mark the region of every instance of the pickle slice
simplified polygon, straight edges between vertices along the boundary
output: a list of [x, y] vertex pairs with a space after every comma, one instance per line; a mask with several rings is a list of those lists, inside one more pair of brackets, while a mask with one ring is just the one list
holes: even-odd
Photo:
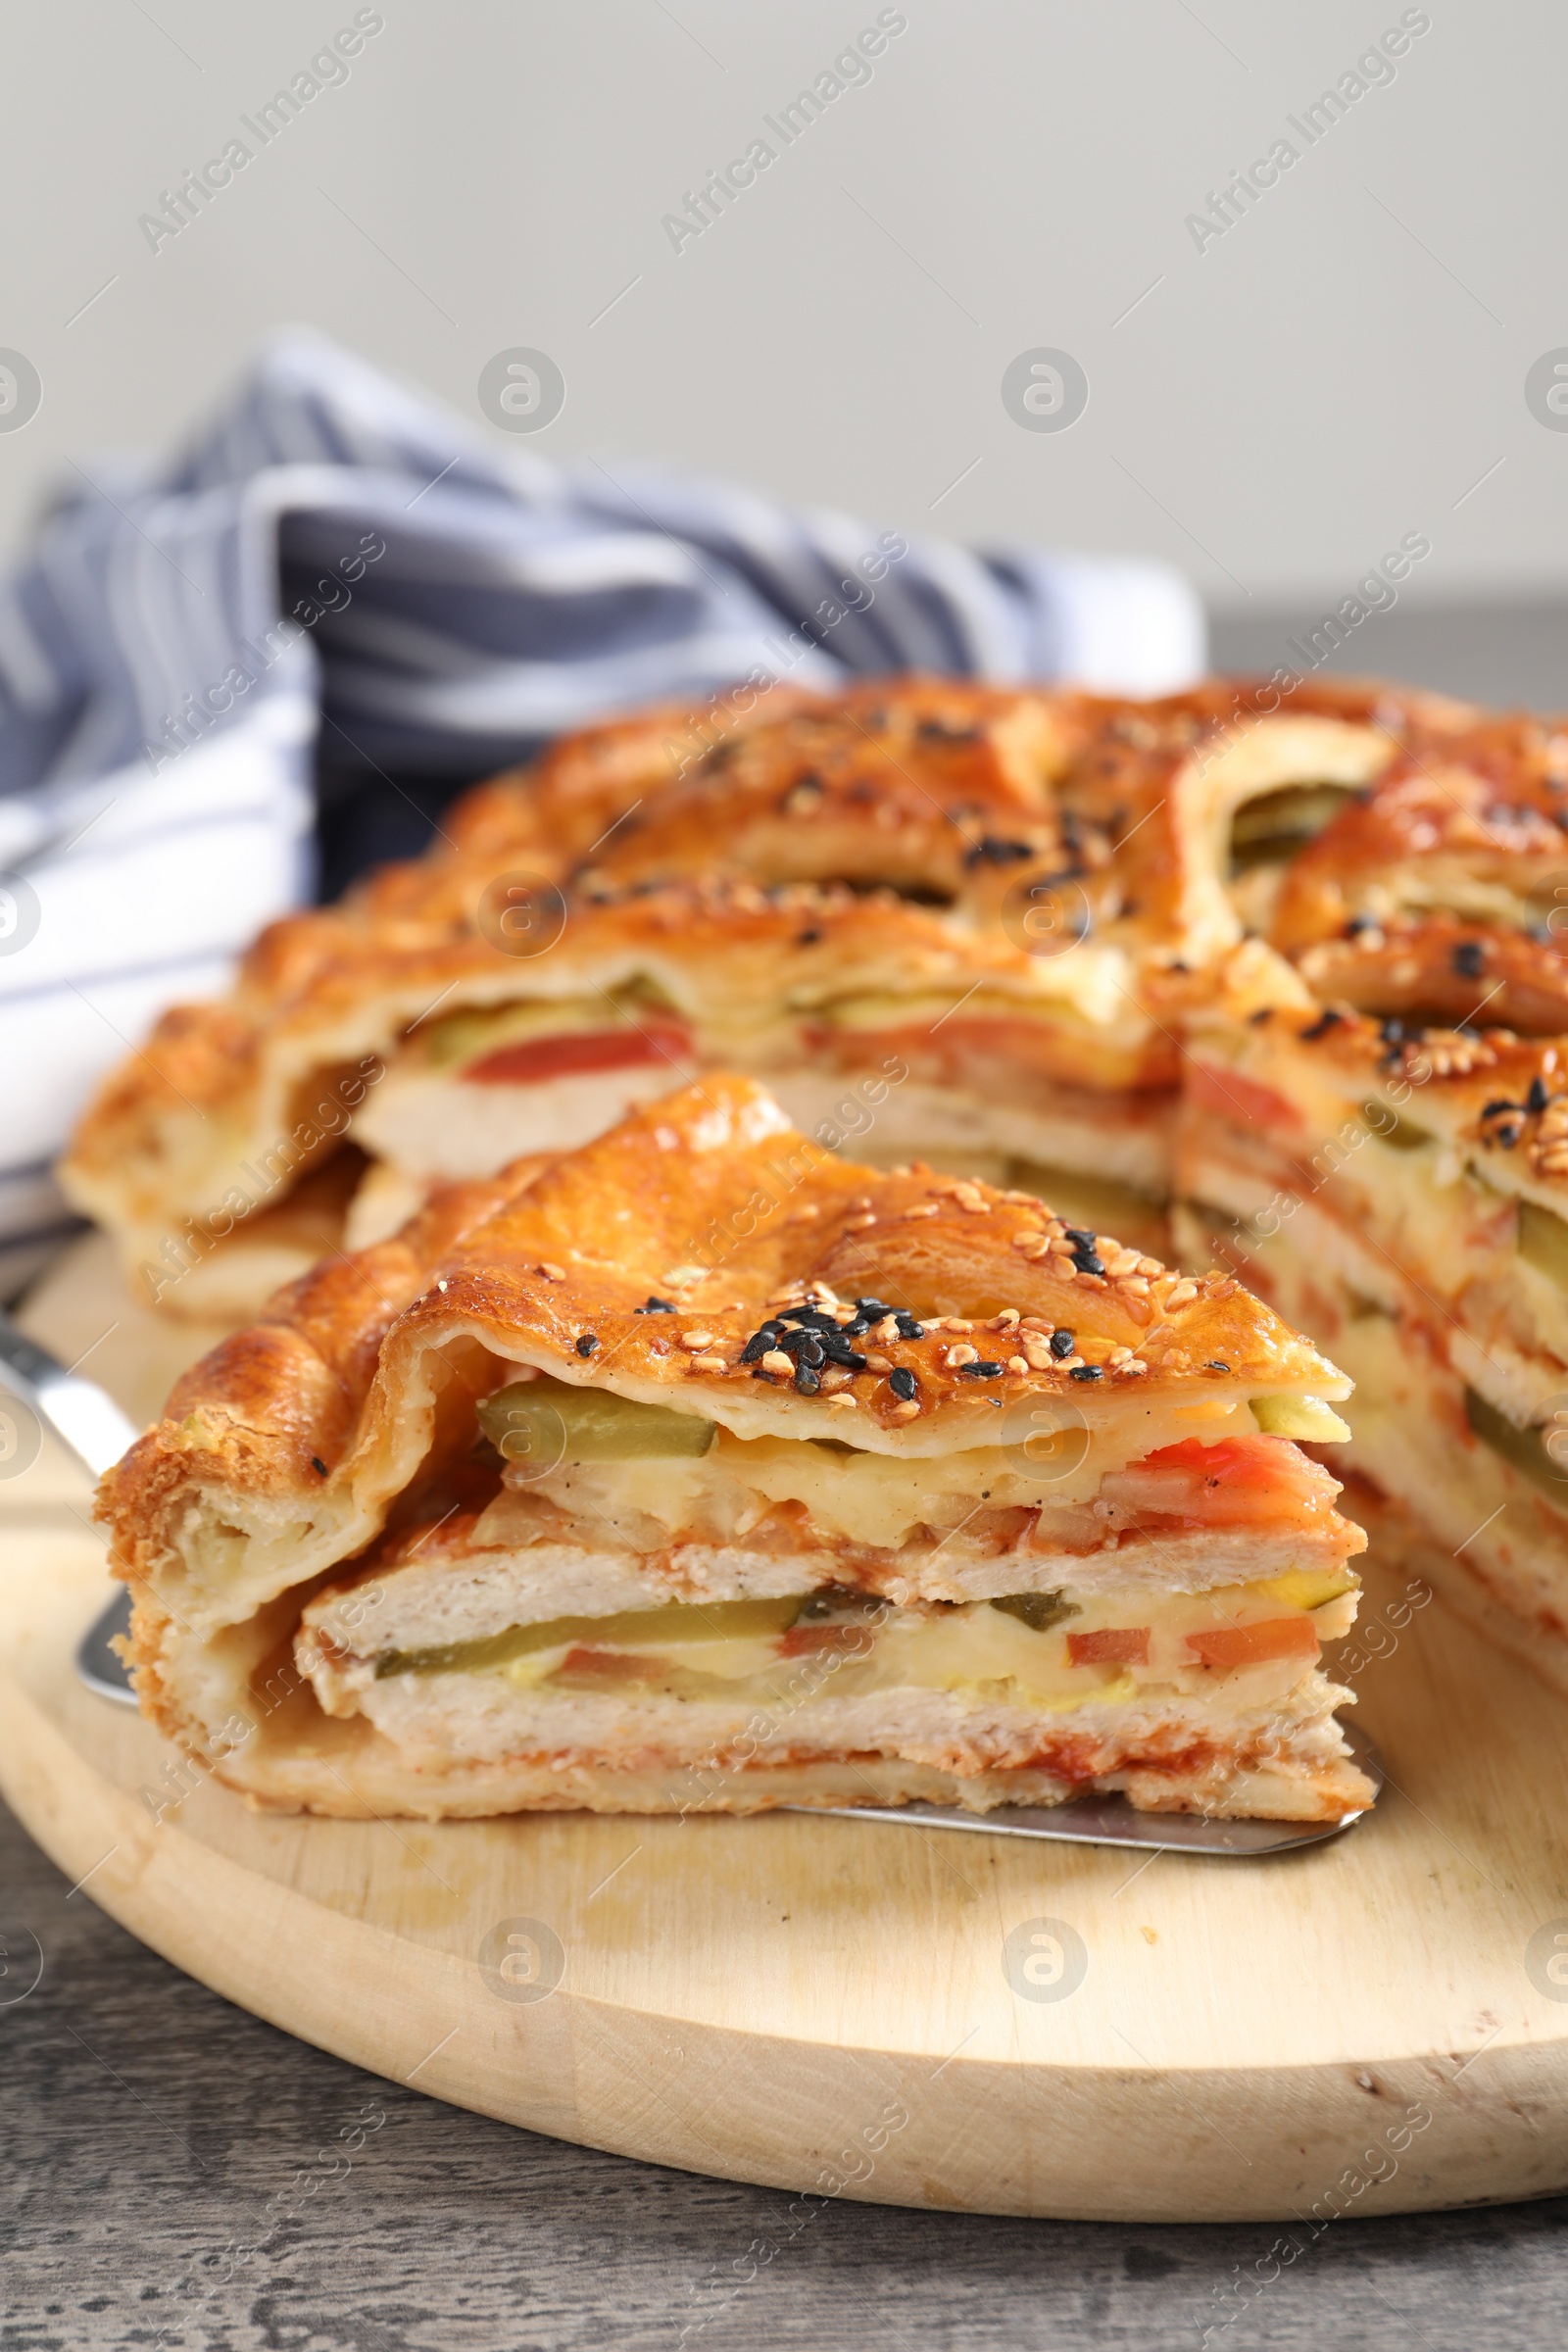
[[1323, 1443], [1345, 1442], [1351, 1434], [1346, 1423], [1321, 1399], [1307, 1396], [1278, 1394], [1250, 1398], [1250, 1412], [1260, 1432], [1288, 1439]]
[[1433, 1140], [1430, 1132], [1401, 1117], [1386, 1102], [1373, 1099], [1362, 1104], [1361, 1116], [1377, 1140], [1392, 1149], [1404, 1152], [1417, 1152]]
[[1231, 859], [1234, 870], [1244, 872], [1257, 865], [1284, 862], [1325, 828], [1354, 795], [1351, 787], [1325, 781], [1316, 783], [1304, 782], [1283, 786], [1250, 800], [1236, 809], [1231, 826]]
[[1465, 1389], [1466, 1416], [1471, 1432], [1536, 1484], [1558, 1509], [1568, 1513], [1568, 1412], [1556, 1412], [1544, 1430], [1539, 1427], [1519, 1428], [1475, 1391]]
[[548, 1378], [512, 1384], [480, 1401], [476, 1409], [480, 1426], [505, 1458], [542, 1477], [564, 1462], [604, 1462], [657, 1457], [696, 1457], [705, 1454], [712, 1443], [716, 1424], [705, 1418], [627, 1398], [604, 1389], [581, 1389]]
[[1518, 1214], [1518, 1251], [1523, 1258], [1564, 1289], [1568, 1289], [1568, 1224], [1553, 1211], [1530, 1200], [1520, 1200]]
[[511, 1627], [494, 1636], [443, 1645], [383, 1653], [376, 1661], [377, 1680], [407, 1673], [472, 1671], [502, 1666], [521, 1656], [578, 1643], [606, 1649], [660, 1648], [668, 1645], [782, 1635], [795, 1623], [807, 1595], [794, 1595], [695, 1605], [672, 1603], [650, 1609], [604, 1616], [571, 1615]]
[[993, 1598], [990, 1605], [999, 1611], [1014, 1617], [1036, 1632], [1043, 1632], [1065, 1619], [1081, 1613], [1079, 1607], [1064, 1600], [1061, 1590], [1026, 1592]]

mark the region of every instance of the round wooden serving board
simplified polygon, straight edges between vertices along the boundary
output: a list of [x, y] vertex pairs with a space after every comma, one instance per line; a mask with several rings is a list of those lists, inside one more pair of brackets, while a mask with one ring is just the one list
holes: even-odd
[[431, 2094], [571, 2141], [807, 2194], [1005, 2213], [1148, 2221], [1257, 2218], [1323, 2227], [1332, 2217], [1561, 2192], [1568, 2184], [1568, 1705], [1434, 1603], [1392, 1630], [1396, 1587], [1372, 1563], [1362, 1620], [1387, 1627], [1355, 1683], [1392, 1778], [1377, 1813], [1335, 1841], [1269, 1860], [1201, 1859], [780, 1814], [746, 1820], [549, 1816], [459, 1824], [350, 1824], [261, 1815], [196, 1775], [182, 1797], [172, 1752], [139, 1718], [77, 1684], [72, 1651], [107, 1595], [99, 1547], [82, 1523], [84, 1482], [49, 1447], [31, 1471], [0, 1484], [0, 1789], [40, 1843], [94, 1901], [179, 1967], [288, 2032]]

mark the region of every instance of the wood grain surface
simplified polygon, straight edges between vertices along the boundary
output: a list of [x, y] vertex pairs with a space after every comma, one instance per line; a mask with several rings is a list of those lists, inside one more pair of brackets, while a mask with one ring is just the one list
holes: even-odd
[[[558, 1816], [473, 1824], [332, 1823], [255, 1815], [172, 1757], [142, 1721], [80, 1689], [70, 1668], [73, 1643], [105, 1592], [82, 1481], [49, 1451], [23, 1477], [0, 1483], [0, 1775], [10, 1801], [71, 1879], [160, 1951], [262, 2016], [376, 2072], [558, 2137], [824, 2197], [977, 2210], [1156, 2221], [1342, 2216], [1553, 2192], [1568, 2180], [1568, 2007], [1547, 1970], [1554, 1922], [1568, 1922], [1568, 1840], [1556, 1797], [1568, 1760], [1568, 1709], [1434, 1605], [1411, 1612], [1373, 1568], [1358, 1686], [1394, 1781], [1375, 1817], [1326, 1847], [1258, 1864], [1158, 1857], [788, 1816], [678, 1822]], [[114, 1372], [113, 1334], [93, 1365]]]
[[[557, 2142], [441, 2103], [292, 2039], [177, 1972], [91, 1905], [0, 1810], [0, 1940], [21, 1974], [1, 1980], [0, 2345], [12, 2352], [1199, 2352], [1206, 2327], [1226, 2352], [1472, 2352], [1486, 2344], [1552, 2352], [1561, 2344], [1568, 2200], [1370, 2221], [1351, 2210], [1319, 2235], [1292, 2224], [1157, 2227], [1010, 2220], [827, 2202], [799, 2230], [783, 2193], [648, 2166]], [[367, 2104], [386, 2116], [344, 2176], [313, 2160]], [[42, 1981], [18, 1999], [38, 1948]]]

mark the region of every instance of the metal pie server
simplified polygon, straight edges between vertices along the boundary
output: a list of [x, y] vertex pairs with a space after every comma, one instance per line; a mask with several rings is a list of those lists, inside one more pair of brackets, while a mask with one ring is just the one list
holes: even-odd
[[[791, 1807], [784, 1810], [870, 1824], [892, 1824], [924, 1830], [949, 1830], [1236, 1858], [1279, 1853], [1332, 1839], [1363, 1817], [1355, 1812], [1329, 1823], [1212, 1818], [1198, 1814], [1155, 1814], [1137, 1811], [1120, 1796], [1094, 1795], [1056, 1807], [1002, 1807], [982, 1815], [959, 1808], [919, 1803], [902, 1807]], [[96, 1479], [119, 1458], [139, 1433], [105, 1391], [62, 1366], [0, 1313], [0, 1382], [22, 1397]], [[132, 1706], [136, 1703], [128, 1675], [110, 1642], [129, 1632], [130, 1594], [122, 1589], [84, 1635], [75, 1653], [76, 1672], [86, 1687], [105, 1698]], [[1355, 1760], [1380, 1791], [1385, 1774], [1372, 1741], [1351, 1727], [1345, 1728]]]
[[[141, 1433], [104, 1389], [70, 1370], [24, 1335], [8, 1316], [0, 1312], [0, 1383], [26, 1405], [73, 1453], [95, 1481], [119, 1459]], [[128, 1675], [110, 1642], [129, 1634], [130, 1594], [122, 1586], [79, 1642], [74, 1660], [79, 1678], [101, 1696], [133, 1706], [136, 1702]]]

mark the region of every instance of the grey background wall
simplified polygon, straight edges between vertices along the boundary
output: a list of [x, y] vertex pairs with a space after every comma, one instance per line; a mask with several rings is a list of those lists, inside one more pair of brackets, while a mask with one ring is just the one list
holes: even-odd
[[[42, 403], [23, 429], [0, 432], [0, 543], [12, 544], [70, 459], [165, 443], [215, 396], [270, 323], [310, 320], [444, 396], [501, 445], [475, 395], [485, 362], [514, 345], [545, 350], [565, 377], [565, 405], [531, 449], [667, 456], [910, 528], [1163, 555], [1190, 569], [1220, 620], [1219, 645], [1262, 659], [1285, 619], [1338, 601], [1402, 533], [1424, 533], [1432, 551], [1353, 647], [1361, 667], [1395, 662], [1408, 612], [1568, 594], [1568, 437], [1526, 374], [1568, 338], [1559, 151], [1568, 13], [1544, 0], [1315, 0], [1312, 6], [1239, 0], [907, 0], [876, 60], [787, 143], [766, 125], [879, 16], [875, 1], [385, 0], [357, 56], [265, 144], [243, 126], [356, 17], [351, 0], [285, 0], [245, 12], [183, 0], [66, 0], [11, 16], [0, 160], [8, 230], [0, 339], [37, 368]], [[1023, 429], [1001, 397], [1008, 363], [1039, 346], [1067, 351], [1088, 376], [1088, 407], [1068, 430]], [[140, 220], [235, 136], [253, 156], [175, 235], [153, 236]], [[760, 137], [776, 155], [697, 236], [669, 230], [688, 194]], [[1223, 215], [1209, 200], [1283, 138], [1298, 159]], [[1357, 61], [1403, 20], [1402, 55], [1357, 72]], [[1554, 675], [1558, 634], [1548, 627], [1540, 665]], [[1341, 119], [1306, 114], [1332, 88]]]

